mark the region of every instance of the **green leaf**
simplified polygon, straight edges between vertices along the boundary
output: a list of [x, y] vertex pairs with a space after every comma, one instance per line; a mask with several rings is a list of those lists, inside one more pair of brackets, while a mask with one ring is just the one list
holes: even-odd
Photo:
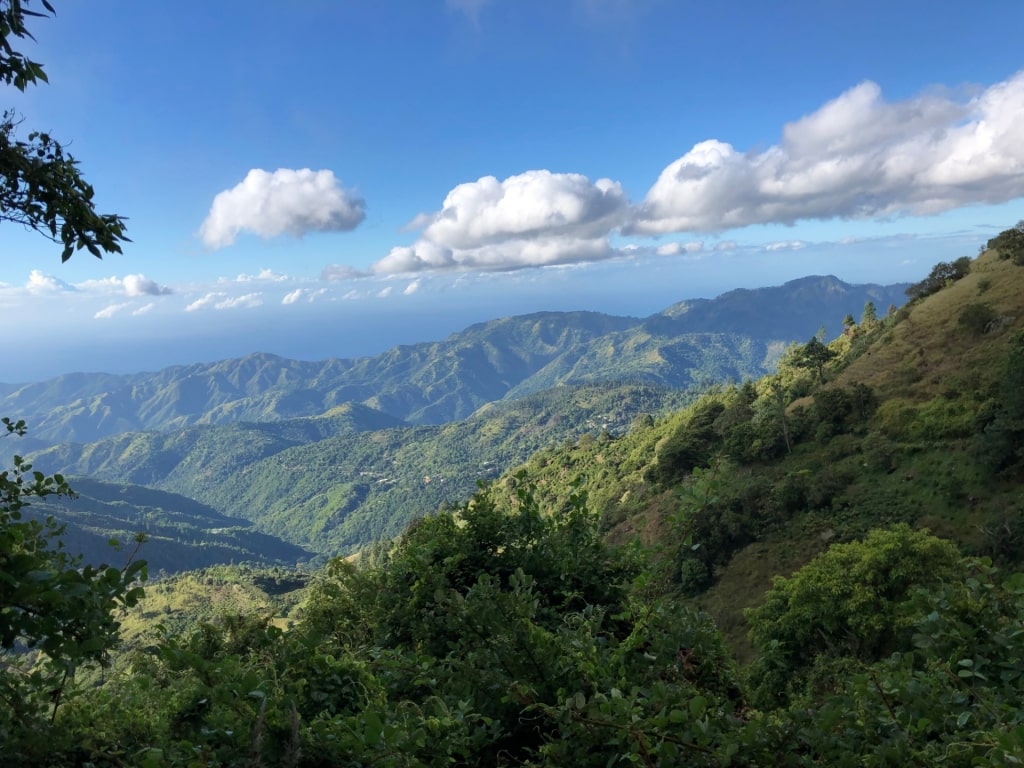
[[707, 706], [707, 701], [703, 696], [697, 695], [689, 701], [689, 708], [691, 716], [695, 719], [702, 717], [705, 714]]
[[368, 746], [375, 746], [380, 740], [383, 730], [383, 724], [378, 714], [372, 710], [368, 710], [365, 714], [365, 718], [364, 743]]

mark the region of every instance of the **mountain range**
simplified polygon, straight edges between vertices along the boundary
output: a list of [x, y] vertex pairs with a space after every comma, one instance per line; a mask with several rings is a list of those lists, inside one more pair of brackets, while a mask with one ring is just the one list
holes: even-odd
[[904, 286], [852, 285], [830, 276], [801, 278], [772, 288], [732, 291], [717, 298], [685, 301], [642, 320], [590, 312], [549, 312], [499, 319], [474, 325], [441, 341], [396, 347], [376, 357], [305, 362], [259, 353], [236, 359], [167, 368], [157, 372], [126, 375], [76, 373], [30, 384], [0, 384], [0, 413], [13, 414], [29, 423], [32, 437], [22, 445], [37, 448], [62, 442], [87, 442], [127, 432], [178, 429], [192, 425], [274, 421], [322, 415], [351, 402], [379, 411], [380, 419], [413, 424], [443, 424], [469, 416], [484, 404], [564, 385], [631, 381], [676, 388], [759, 376], [768, 371], [787, 343], [808, 338], [822, 326], [838, 331], [845, 313], [858, 315], [868, 300], [880, 308], [902, 303]]

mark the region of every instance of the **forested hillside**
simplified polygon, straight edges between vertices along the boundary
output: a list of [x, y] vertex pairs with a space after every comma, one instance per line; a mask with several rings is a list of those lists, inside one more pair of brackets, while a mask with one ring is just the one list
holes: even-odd
[[362, 404], [402, 421], [418, 424], [440, 424], [467, 417], [487, 402], [561, 385], [632, 381], [682, 388], [714, 381], [755, 377], [767, 372], [783, 345], [817, 332], [821, 316], [840, 317], [874, 299], [882, 306], [902, 300], [902, 286], [849, 285], [828, 276], [793, 281], [782, 286], [730, 294], [675, 307], [645, 320], [612, 316], [594, 312], [546, 313], [499, 319], [475, 325], [438, 342], [397, 347], [376, 357], [306, 363], [266, 354], [124, 376], [76, 373], [39, 383], [0, 384], [0, 413], [16, 414], [30, 425], [35, 446], [71, 441], [88, 442], [124, 432], [177, 429], [196, 424], [273, 421], [321, 414], [346, 403]]
[[[652, 546], [669, 547], [673, 582], [711, 611], [742, 655], [749, 654], [743, 610], [757, 603], [775, 575], [792, 571], [832, 544], [858, 539], [877, 526], [905, 523], [929, 529], [956, 542], [967, 553], [986, 556], [1016, 568], [1024, 558], [1024, 510], [1021, 506], [1022, 429], [1024, 272], [1006, 252], [993, 249], [977, 260], [935, 267], [939, 277], [911, 286], [912, 303], [883, 318], [871, 307], [827, 346], [816, 339], [787, 351], [776, 374], [740, 385], [712, 388], [690, 407], [664, 420], [641, 422], [627, 435], [611, 441], [538, 451], [524, 467], [545, 503], [556, 507], [583, 490], [608, 535], [619, 542], [638, 534]], [[579, 478], [579, 487], [567, 486], [567, 478]]]
[[[81, 663], [76, 639], [52, 645], [31, 621], [21, 635], [40, 650], [4, 668], [0, 730], [17, 765], [463, 765], [932, 766], [1018, 765], [1024, 750], [1024, 674], [1020, 671], [1024, 614], [1024, 542], [1020, 497], [1024, 454], [1024, 254], [997, 239], [980, 259], [941, 264], [910, 290], [911, 304], [881, 317], [872, 302], [828, 344], [816, 337], [786, 350], [774, 375], [711, 389], [667, 417], [640, 416], [624, 434], [607, 433], [548, 448], [464, 502], [426, 516], [357, 559], [336, 558], [310, 580], [283, 572], [223, 570], [155, 585], [153, 604], [111, 573], [109, 594], [131, 609], [132, 647], [100, 676]], [[9, 501], [61, 490], [62, 479], [39, 477], [33, 483], [6, 485]], [[174, 615], [189, 604], [202, 618], [191, 630]], [[37, 660], [38, 676], [18, 676], [18, 666]], [[60, 601], [56, 620], [82, 615]], [[149, 623], [174, 616], [173, 631]]]
[[[662, 414], [679, 408], [693, 398], [689, 393], [643, 385], [561, 387], [517, 400], [490, 404], [471, 418], [444, 426], [379, 428], [386, 417], [362, 407], [341, 407], [330, 416], [267, 423], [198, 426], [172, 432], [152, 432], [121, 435], [87, 445], [63, 445], [31, 456], [38, 466], [109, 481], [149, 485], [203, 501], [225, 515], [247, 519], [263, 532], [325, 555], [350, 554], [383, 537], [394, 537], [413, 519], [446, 503], [461, 503], [475, 490], [477, 481], [494, 478], [542, 447], [587, 435], [623, 434], [637, 416]], [[68, 503], [64, 516], [75, 513], [75, 503]]]

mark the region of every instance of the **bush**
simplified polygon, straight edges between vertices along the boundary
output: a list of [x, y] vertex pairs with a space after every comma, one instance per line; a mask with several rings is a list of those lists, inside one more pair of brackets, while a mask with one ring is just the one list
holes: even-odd
[[849, 658], [870, 662], [910, 646], [909, 625], [905, 612], [918, 587], [937, 584], [955, 578], [963, 571], [963, 561], [955, 546], [924, 531], [915, 531], [905, 524], [871, 532], [863, 541], [833, 545], [790, 578], [776, 577], [763, 605], [747, 611], [752, 640], [763, 652], [753, 671], [753, 681], [764, 703], [779, 702], [802, 692], [813, 670], [826, 660]]
[[996, 320], [997, 315], [991, 306], [982, 302], [975, 302], [966, 306], [958, 319], [958, 324], [972, 334], [981, 335], [988, 331], [991, 323]]
[[948, 284], [960, 280], [971, 272], [971, 257], [961, 257], [952, 262], [940, 262], [934, 266], [928, 276], [923, 280], [908, 287], [905, 292], [911, 300], [920, 299], [936, 293]]

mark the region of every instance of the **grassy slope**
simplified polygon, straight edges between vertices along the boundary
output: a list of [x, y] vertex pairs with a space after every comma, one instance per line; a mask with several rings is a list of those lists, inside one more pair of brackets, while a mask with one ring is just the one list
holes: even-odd
[[[849, 387], [856, 382], [872, 386], [882, 403], [868, 423], [834, 434], [814, 434], [813, 396], [795, 400], [787, 409], [794, 424], [811, 423], [809, 431], [799, 437], [791, 453], [769, 462], [729, 463], [713, 506], [722, 506], [721, 528], [733, 528], [729, 556], [714, 566], [714, 584], [697, 599], [715, 618], [742, 660], [749, 654], [743, 610], [758, 603], [775, 574], [790, 574], [831, 543], [858, 538], [874, 527], [905, 521], [953, 539], [967, 552], [1020, 558], [1007, 547], [1007, 538], [1017, 536], [1014, 515], [1020, 515], [1020, 476], [992, 476], [978, 464], [976, 416], [986, 407], [1008, 351], [1009, 335], [1024, 326], [1024, 270], [989, 253], [973, 263], [970, 275], [900, 312], [897, 323], [860, 339], [841, 338], [831, 345], [847, 357], [827, 372], [824, 388]], [[571, 481], [579, 478], [593, 508], [602, 515], [610, 538], [620, 542], [634, 537], [677, 558], [680, 544], [672, 519], [684, 505], [707, 502], [687, 497], [690, 481], [667, 483], [658, 478], [665, 448], [694, 415], [691, 408], [647, 426], [640, 425], [619, 440], [541, 451], [524, 466], [550, 504], [564, 503]], [[984, 335], [969, 331], [958, 322], [966, 306], [983, 301], [1005, 320], [1004, 326]], [[727, 402], [736, 392], [720, 391], [709, 398]], [[803, 494], [799, 503], [785, 501], [795, 487]]]
[[[854, 538], [871, 526], [905, 520], [957, 541], [964, 550], [992, 554], [992, 532], [1010, 510], [1020, 507], [1020, 477], [991, 478], [974, 462], [973, 435], [935, 434], [916, 441], [914, 434], [890, 437], [891, 460], [883, 463], [878, 455], [883, 412], [879, 412], [869, 432], [824, 455], [835, 472], [850, 471], [851, 480], [843, 494], [849, 507], [844, 514], [831, 509], [800, 514], [771, 536], [738, 552], [718, 576], [716, 584], [700, 599], [739, 650], [747, 648], [742, 610], [758, 603], [775, 574], [790, 574], [837, 538]], [[937, 400], [948, 400], [951, 409], [970, 422], [996, 379], [1011, 331], [1024, 327], [1024, 270], [990, 252], [973, 262], [971, 274], [921, 302], [908, 307], [901, 322], [834, 377], [833, 386], [848, 386], [856, 381], [871, 386], [885, 403], [905, 402], [918, 406]], [[1002, 330], [979, 337], [960, 326], [958, 320], [967, 305], [981, 301], [993, 307], [998, 315], [1013, 318]], [[780, 473], [810, 468], [820, 471], [822, 446], [811, 443], [779, 467]]]

